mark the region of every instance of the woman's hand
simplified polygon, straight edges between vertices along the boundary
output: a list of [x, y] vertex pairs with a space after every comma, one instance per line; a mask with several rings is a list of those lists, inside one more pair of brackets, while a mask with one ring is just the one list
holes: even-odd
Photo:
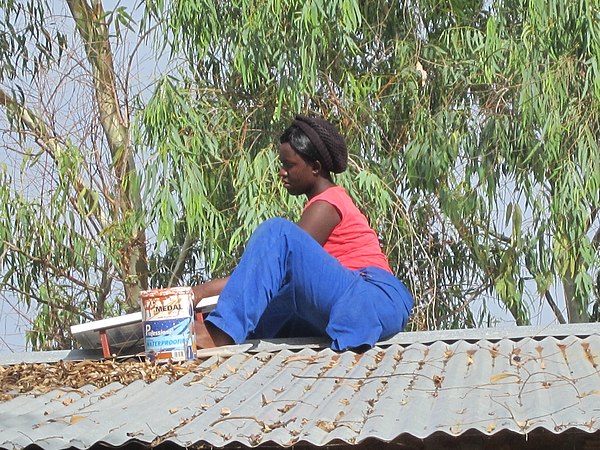
[[194, 301], [193, 299], [194, 308], [198, 303], [198, 302], [204, 298], [219, 295], [222, 291], [230, 276], [223, 278], [218, 278], [192, 287], [192, 291], [194, 295]]

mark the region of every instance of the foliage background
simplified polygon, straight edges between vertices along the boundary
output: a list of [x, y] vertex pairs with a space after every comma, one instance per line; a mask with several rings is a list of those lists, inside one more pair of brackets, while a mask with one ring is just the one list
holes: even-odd
[[[498, 319], [498, 306], [519, 325], [532, 323], [544, 308], [560, 323], [598, 320], [598, 291], [600, 174], [598, 144], [600, 16], [597, 1], [520, 0], [458, 1], [261, 0], [142, 2], [130, 9], [118, 4], [105, 10], [99, 2], [67, 0], [70, 29], [56, 27], [44, 1], [31, 0], [24, 6], [3, 0], [5, 38], [2, 43], [1, 104], [6, 115], [5, 134], [13, 140], [4, 148], [22, 163], [17, 176], [2, 170], [0, 237], [2, 286], [37, 311], [29, 338], [34, 348], [71, 346], [68, 324], [134, 309], [140, 289], [194, 283], [230, 272], [253, 228], [267, 217], [282, 216], [297, 220], [303, 199], [287, 197], [275, 180], [277, 137], [296, 112], [322, 114], [340, 126], [351, 149], [350, 171], [337, 178], [357, 201], [379, 233], [394, 270], [414, 294], [417, 301], [410, 328], [417, 330], [493, 325]], [[136, 50], [149, 42], [166, 61], [164, 74], [144, 89], [133, 89], [129, 80], [137, 68]], [[65, 79], [77, 85], [76, 95], [66, 99]], [[18, 182], [36, 179], [35, 190]]]

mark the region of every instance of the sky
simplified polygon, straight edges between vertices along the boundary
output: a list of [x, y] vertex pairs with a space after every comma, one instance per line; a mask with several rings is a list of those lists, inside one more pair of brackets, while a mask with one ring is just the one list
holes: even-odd
[[4, 353], [21, 352], [26, 350], [25, 343], [25, 338], [24, 334], [29, 325], [29, 321], [27, 314], [15, 307], [15, 302], [10, 300], [5, 293], [0, 299], [0, 353]]

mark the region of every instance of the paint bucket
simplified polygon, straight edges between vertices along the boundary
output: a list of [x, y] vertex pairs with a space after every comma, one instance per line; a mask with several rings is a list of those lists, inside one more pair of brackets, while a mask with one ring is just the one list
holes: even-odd
[[140, 299], [144, 332], [144, 341], [146, 358], [151, 361], [184, 361], [196, 358], [196, 338], [194, 328], [194, 315], [193, 292], [190, 287], [174, 287], [170, 288], [148, 290], [140, 292]]

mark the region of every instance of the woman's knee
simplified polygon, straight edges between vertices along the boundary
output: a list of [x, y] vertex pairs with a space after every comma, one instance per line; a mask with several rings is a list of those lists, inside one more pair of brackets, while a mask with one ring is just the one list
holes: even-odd
[[282, 236], [289, 235], [293, 227], [297, 227], [296, 225], [286, 219], [278, 218], [271, 218], [261, 223], [254, 231], [251, 236], [246, 248], [253, 247], [257, 245], [262, 246], [271, 246], [280, 241]]
[[254, 234], [259, 234], [263, 233], [269, 235], [278, 235], [286, 233], [295, 228], [297, 228], [297, 225], [290, 221], [286, 219], [276, 217], [268, 219], [261, 223], [255, 230]]

